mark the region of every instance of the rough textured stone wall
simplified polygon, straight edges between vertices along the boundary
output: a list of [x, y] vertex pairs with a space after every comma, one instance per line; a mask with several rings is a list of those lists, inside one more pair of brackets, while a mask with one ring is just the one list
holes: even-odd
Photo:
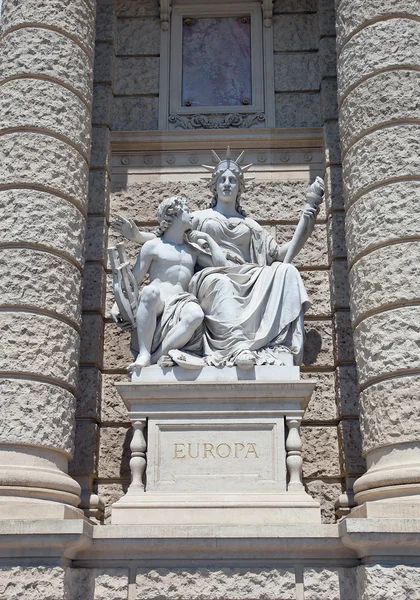
[[[324, 123], [326, 154], [327, 196], [313, 235], [296, 261], [314, 305], [306, 317], [307, 341], [302, 377], [316, 377], [319, 382], [304, 422], [305, 481], [310, 493], [322, 500], [324, 521], [334, 521], [334, 503], [349, 485], [349, 476], [361, 470], [357, 420], [357, 398], [348, 311], [347, 269], [343, 227], [343, 206], [341, 186], [341, 161], [337, 128], [334, 9], [326, 0], [318, 8], [312, 1], [296, 0], [275, 5], [276, 44], [284, 44], [277, 51], [286, 57], [315, 56], [322, 69], [314, 67], [318, 77], [317, 92], [310, 92], [317, 100], [319, 120], [316, 124]], [[202, 183], [194, 182], [167, 182], [159, 181], [113, 185], [109, 210], [106, 203], [107, 193], [101, 181], [107, 181], [104, 168], [100, 163], [92, 174], [99, 185], [91, 185], [90, 199], [92, 215], [97, 226], [89, 235], [88, 246], [99, 250], [88, 262], [92, 275], [85, 283], [84, 306], [87, 310], [86, 348], [91, 356], [83, 361], [84, 392], [91, 412], [83, 415], [81, 450], [88, 464], [78, 472], [95, 474], [96, 489], [106, 502], [106, 519], [110, 514], [110, 505], [124, 493], [129, 482], [129, 447], [131, 431], [125, 408], [114, 386], [114, 382], [127, 378], [126, 368], [132, 358], [129, 349], [129, 335], [118, 329], [110, 320], [109, 313], [112, 304], [111, 279], [108, 274], [106, 306], [101, 305], [103, 298], [103, 270], [104, 232], [109, 213], [120, 213], [134, 218], [140, 227], [150, 228], [155, 225], [156, 208], [163, 197], [177, 193], [187, 194], [192, 210], [205, 206], [210, 196]], [[115, 13], [109, 5], [98, 5], [98, 23], [103, 23], [97, 34], [97, 59], [100, 63], [95, 70], [95, 106], [101, 106], [99, 121], [94, 114], [95, 129], [101, 129], [92, 149], [101, 148], [99, 140], [105, 140], [108, 123], [116, 130], [122, 114], [118, 105], [129, 106], [135, 94], [127, 80], [126, 61], [133, 73], [137, 68], [133, 61], [143, 60], [144, 54], [153, 55], [157, 44], [158, 13], [155, 4], [121, 0], [115, 4]], [[242, 199], [250, 215], [263, 224], [281, 242], [291, 238], [304, 201], [306, 182], [286, 181], [256, 181]], [[152, 126], [135, 121], [146, 112], [138, 109], [129, 129], [139, 129]], [[105, 101], [112, 88], [115, 96], [112, 114]], [[138, 248], [127, 243], [129, 257], [134, 261]], [[309, 42], [298, 42], [302, 25]], [[96, 421], [100, 422], [98, 455], [97, 450]], [[109, 245], [114, 245], [118, 240], [110, 230]], [[106, 318], [102, 342], [101, 320], [102, 315]], [[341, 423], [344, 416], [352, 417], [349, 422]], [[144, 37], [138, 34], [146, 27]]]
[[132, 0], [116, 0], [115, 5], [116, 16], [115, 47], [115, 69], [113, 129], [117, 131], [133, 131], [157, 129], [158, 120], [160, 32], [159, 5], [157, 0], [140, 1]]
[[[351, 303], [356, 355], [360, 379], [363, 440], [365, 452], [397, 442], [418, 442], [418, 427], [413, 410], [420, 356], [418, 345], [419, 331], [419, 293], [417, 269], [420, 226], [418, 206], [419, 190], [419, 114], [415, 99], [419, 81], [420, 54], [418, 41], [420, 32], [418, 3], [384, 1], [358, 2], [343, 0], [337, 4], [337, 33], [340, 123], [345, 189], [347, 242], [349, 253]], [[394, 483], [393, 477], [382, 485]]]
[[1, 284], [2, 325], [1, 378], [2, 391], [0, 427], [2, 443], [33, 444], [72, 453], [74, 422], [74, 394], [76, 390], [81, 326], [81, 286], [84, 260], [83, 249], [87, 203], [88, 172], [90, 145], [93, 55], [95, 6], [90, 0], [63, 2], [8, 0], [3, 2], [0, 80], [1, 84], [0, 115], [2, 168], [0, 178], [0, 261], [4, 275]]
[[319, 41], [317, 10], [317, 0], [275, 0], [273, 10], [274, 68], [276, 127], [282, 128], [295, 127], [318, 127], [322, 125], [320, 99], [320, 64]]

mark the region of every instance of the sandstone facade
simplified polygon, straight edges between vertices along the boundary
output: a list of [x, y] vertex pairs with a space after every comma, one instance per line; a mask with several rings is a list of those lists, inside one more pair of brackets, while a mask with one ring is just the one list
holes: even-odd
[[[415, 598], [420, 593], [417, 555], [420, 428], [418, 424], [419, 316], [419, 107], [414, 100], [419, 86], [419, 9], [415, 1], [369, 0], [275, 0], [264, 40], [271, 44], [272, 79], [264, 91], [271, 94], [271, 141], [264, 141], [264, 127], [245, 130], [181, 130], [160, 144], [165, 79], [165, 5], [157, 0], [3, 0], [0, 116], [2, 168], [0, 174], [0, 234], [2, 351], [0, 361], [0, 511], [18, 520], [26, 513], [21, 498], [30, 497], [29, 517], [13, 528], [0, 518], [1, 565], [0, 598], [45, 598], [69, 600], [187, 598], [251, 600], [268, 597], [289, 600], [363, 600]], [[125, 494], [130, 481], [130, 446], [132, 431], [125, 407], [114, 384], [127, 378], [130, 334], [116, 328], [109, 315], [113, 300], [107, 247], [121, 240], [109, 226], [116, 213], [132, 217], [141, 229], [150, 230], [156, 225], [156, 208], [163, 197], [179, 193], [188, 196], [191, 210], [202, 208], [212, 199], [199, 177], [199, 163], [209, 161], [211, 144], [227, 145], [233, 135], [233, 145], [252, 151], [256, 178], [241, 198], [245, 209], [281, 243], [290, 239], [298, 221], [308, 180], [324, 173], [327, 193], [311, 239], [295, 261], [313, 303], [306, 316], [306, 343], [301, 378], [318, 382], [302, 424], [304, 485], [309, 494], [321, 502], [323, 524], [312, 529], [217, 530], [137, 527], [133, 532], [110, 524], [111, 505]], [[131, 262], [139, 249], [134, 243], [125, 244]], [[70, 506], [75, 521], [59, 518]], [[45, 513], [45, 501], [52, 503], [51, 514]], [[12, 497], [18, 512], [9, 511]]]

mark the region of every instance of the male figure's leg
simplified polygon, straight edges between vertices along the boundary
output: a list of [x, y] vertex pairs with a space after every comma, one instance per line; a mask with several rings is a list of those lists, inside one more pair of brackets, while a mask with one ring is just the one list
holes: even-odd
[[136, 316], [136, 323], [139, 349], [139, 353], [135, 362], [130, 365], [129, 368], [143, 367], [151, 364], [151, 347], [156, 327], [157, 318], [163, 313], [164, 305], [161, 299], [159, 289], [151, 283], [144, 288], [140, 296], [139, 305]]
[[198, 304], [194, 302], [188, 302], [182, 310], [179, 321], [168, 334], [162, 342], [161, 348], [153, 355], [153, 359], [157, 361], [162, 356], [167, 355], [170, 350], [183, 348], [191, 339], [196, 330], [201, 324], [204, 318], [204, 313]]

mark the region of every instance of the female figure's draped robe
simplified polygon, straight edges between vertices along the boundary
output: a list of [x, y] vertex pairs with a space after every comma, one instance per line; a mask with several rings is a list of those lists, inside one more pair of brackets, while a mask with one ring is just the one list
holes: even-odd
[[190, 283], [189, 292], [196, 296], [205, 314], [204, 341], [204, 353], [210, 365], [233, 365], [236, 357], [244, 350], [252, 350], [257, 356], [257, 364], [280, 364], [279, 354], [286, 349], [293, 354], [295, 365], [302, 362], [304, 335], [303, 316], [310, 305], [300, 274], [294, 266], [276, 261], [278, 249], [277, 244], [261, 226], [251, 219], [227, 218], [210, 209], [194, 213], [194, 228], [209, 234], [227, 254], [230, 267], [206, 267], [195, 274]]

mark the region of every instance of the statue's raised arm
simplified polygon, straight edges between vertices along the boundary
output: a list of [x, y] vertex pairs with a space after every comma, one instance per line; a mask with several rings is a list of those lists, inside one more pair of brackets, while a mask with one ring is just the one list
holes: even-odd
[[133, 220], [117, 214], [113, 217], [113, 221], [111, 221], [111, 227], [122, 236], [129, 240], [133, 241], [141, 245], [155, 238], [156, 234], [152, 232], [141, 232]]

